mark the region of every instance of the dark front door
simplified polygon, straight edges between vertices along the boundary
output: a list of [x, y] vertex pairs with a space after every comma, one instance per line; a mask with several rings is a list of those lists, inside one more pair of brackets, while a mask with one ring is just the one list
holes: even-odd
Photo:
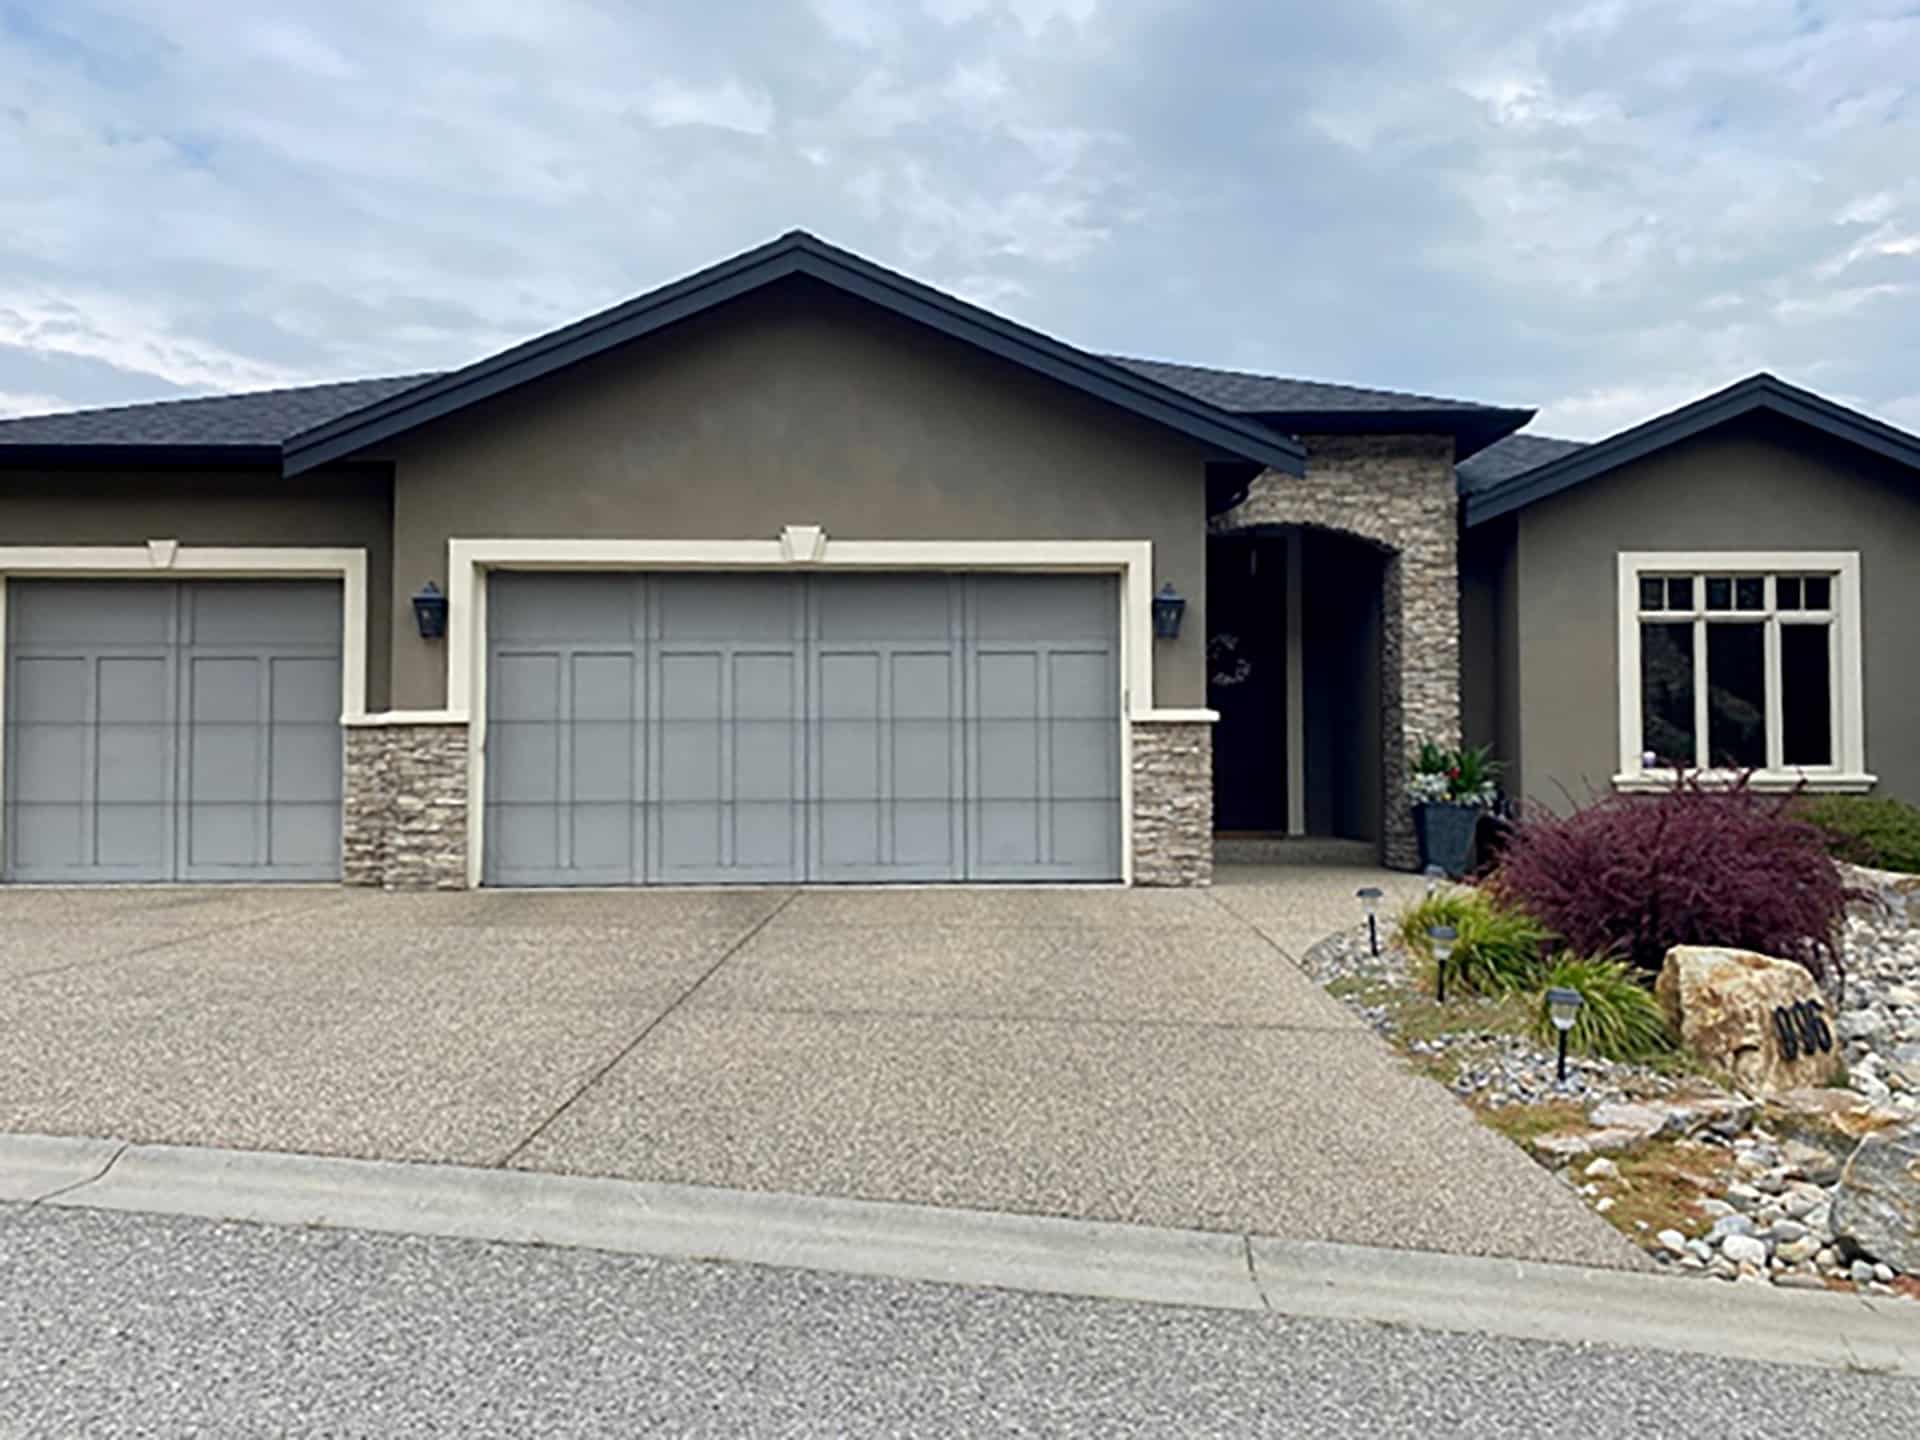
[[1209, 704], [1221, 714], [1214, 735], [1213, 775], [1216, 829], [1227, 831], [1284, 831], [1287, 823], [1285, 545], [1279, 538], [1237, 537], [1210, 541], [1208, 573]]

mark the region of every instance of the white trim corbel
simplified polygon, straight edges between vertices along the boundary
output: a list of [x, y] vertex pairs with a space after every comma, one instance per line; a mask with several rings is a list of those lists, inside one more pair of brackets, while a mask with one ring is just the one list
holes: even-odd
[[818, 525], [788, 525], [782, 530], [781, 543], [784, 560], [790, 564], [819, 564], [825, 560], [827, 537], [824, 528]]

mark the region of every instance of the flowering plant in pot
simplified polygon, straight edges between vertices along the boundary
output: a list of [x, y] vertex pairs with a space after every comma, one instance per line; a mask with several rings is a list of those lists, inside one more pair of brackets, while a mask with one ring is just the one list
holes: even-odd
[[1421, 868], [1436, 864], [1454, 877], [1465, 875], [1472, 867], [1475, 834], [1481, 816], [1496, 806], [1501, 765], [1491, 757], [1490, 746], [1446, 748], [1424, 741], [1414, 756], [1409, 788]]

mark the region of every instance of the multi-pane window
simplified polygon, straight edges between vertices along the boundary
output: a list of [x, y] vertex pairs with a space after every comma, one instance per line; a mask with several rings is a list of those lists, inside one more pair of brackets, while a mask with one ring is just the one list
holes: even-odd
[[1633, 626], [1626, 638], [1637, 643], [1637, 715], [1626, 711], [1622, 720], [1638, 723], [1639, 770], [1695, 769], [1794, 772], [1836, 771], [1852, 757], [1842, 755], [1842, 626], [1858, 623], [1842, 609], [1845, 574], [1837, 567], [1743, 569], [1659, 568], [1660, 557], [1650, 556], [1622, 580], [1632, 585]]

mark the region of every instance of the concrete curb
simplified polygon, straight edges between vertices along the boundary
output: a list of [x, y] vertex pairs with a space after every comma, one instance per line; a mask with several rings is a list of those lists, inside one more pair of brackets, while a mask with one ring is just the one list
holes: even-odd
[[97, 1179], [108, 1167], [122, 1146], [118, 1141], [81, 1138], [0, 1134], [0, 1202], [39, 1203], [60, 1192]]
[[768, 1265], [1106, 1299], [1244, 1310], [1571, 1343], [1650, 1348], [1746, 1360], [1872, 1371], [1920, 1379], [1920, 1315], [1905, 1302], [1877, 1304], [1844, 1294], [1812, 1294], [1559, 1265], [910, 1205], [489, 1169], [0, 1134], [0, 1197], [58, 1206], [591, 1249], [623, 1254]]

